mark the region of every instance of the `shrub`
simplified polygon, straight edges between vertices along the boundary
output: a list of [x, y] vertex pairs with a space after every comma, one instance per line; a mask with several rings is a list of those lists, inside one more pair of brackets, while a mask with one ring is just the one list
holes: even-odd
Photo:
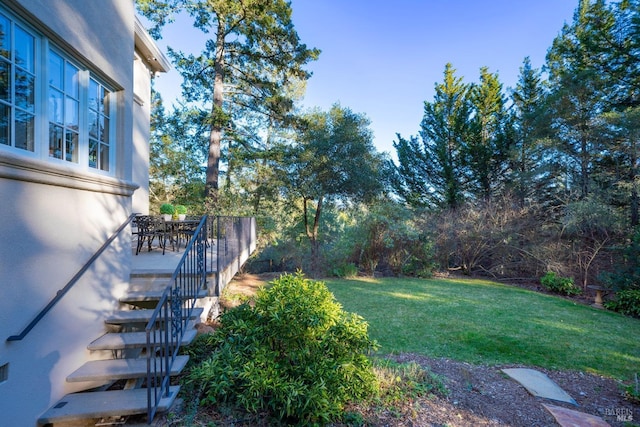
[[210, 343], [211, 357], [192, 370], [189, 380], [203, 388], [203, 402], [210, 404], [230, 403], [252, 413], [264, 411], [283, 422], [303, 425], [324, 424], [341, 416], [345, 403], [365, 399], [377, 391], [377, 381], [367, 354], [378, 346], [368, 337], [367, 324], [361, 317], [344, 311], [324, 284], [304, 278], [301, 274], [281, 276], [268, 287], [260, 289], [256, 295], [254, 308], [245, 303], [224, 313]]
[[581, 289], [575, 286], [573, 278], [563, 277], [557, 275], [556, 273], [549, 271], [540, 280], [542, 285], [548, 290], [552, 292], [564, 295], [577, 295], [581, 293]]
[[173, 205], [168, 203], [165, 203], [160, 206], [160, 214], [162, 214], [173, 215], [175, 210]]
[[615, 299], [608, 301], [604, 304], [606, 308], [627, 315], [640, 318], [640, 289], [626, 289], [616, 293]]
[[178, 214], [185, 214], [187, 213], [187, 209], [186, 206], [182, 205], [176, 205], [175, 208], [175, 212]]
[[357, 277], [358, 273], [358, 267], [353, 263], [346, 263], [348, 264], [343, 264], [333, 269], [333, 275], [337, 277], [344, 278], [350, 278]]

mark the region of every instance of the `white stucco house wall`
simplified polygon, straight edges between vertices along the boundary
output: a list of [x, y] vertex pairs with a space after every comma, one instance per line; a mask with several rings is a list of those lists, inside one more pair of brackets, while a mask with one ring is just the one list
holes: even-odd
[[150, 87], [153, 75], [167, 71], [170, 65], [137, 20], [133, 0], [0, 0], [0, 397], [0, 426], [34, 426], [39, 415], [64, 394], [75, 391], [73, 383], [67, 383], [64, 378], [83, 361], [96, 356], [87, 351], [87, 344], [102, 333], [104, 313], [112, 311], [120, 294], [127, 288], [131, 266], [130, 234], [122, 233], [69, 291], [21, 341], [7, 341], [8, 337], [19, 333], [75, 274], [115, 230], [134, 212], [148, 213], [148, 186]]

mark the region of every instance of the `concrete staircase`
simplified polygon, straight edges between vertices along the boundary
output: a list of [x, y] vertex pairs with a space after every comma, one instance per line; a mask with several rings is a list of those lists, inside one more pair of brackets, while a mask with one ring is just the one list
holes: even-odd
[[[42, 415], [38, 420], [39, 425], [51, 426], [76, 425], [80, 421], [115, 419], [122, 419], [127, 416], [147, 413], [147, 389], [143, 387], [147, 374], [146, 343], [145, 326], [149, 321], [162, 294], [153, 284], [158, 281], [158, 277], [146, 279], [138, 278], [132, 285], [133, 291], [121, 298], [122, 310], [113, 313], [104, 320], [107, 333], [90, 343], [87, 348], [93, 352], [102, 352], [113, 355], [110, 359], [89, 361], [67, 376], [67, 382], [87, 382], [91, 389], [66, 395]], [[189, 324], [180, 345], [186, 345], [192, 342], [196, 336], [195, 324], [202, 313], [203, 308], [194, 308], [190, 316]], [[165, 412], [171, 407], [179, 391], [180, 386], [170, 386], [169, 396], [162, 399], [157, 412]], [[169, 375], [174, 376], [180, 374], [188, 360], [188, 356], [177, 356]], [[136, 290], [146, 287], [151, 290]], [[95, 384], [104, 384], [96, 389]]]

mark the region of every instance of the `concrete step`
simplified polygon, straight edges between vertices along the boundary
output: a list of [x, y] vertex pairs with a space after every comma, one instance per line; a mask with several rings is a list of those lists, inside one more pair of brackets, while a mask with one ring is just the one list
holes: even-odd
[[[156, 290], [137, 291], [129, 292], [125, 295], [118, 300], [123, 303], [134, 304], [159, 301], [165, 289], [160, 289]], [[208, 296], [207, 290], [199, 290], [196, 298], [203, 298]], [[187, 299], [194, 295], [186, 295]], [[171, 298], [171, 294], [169, 297]]]
[[[147, 358], [127, 358], [125, 359], [118, 359], [90, 361], [86, 363], [67, 377], [67, 382], [102, 381], [108, 381], [124, 379], [142, 378], [147, 375]], [[169, 375], [173, 376], [178, 375], [184, 368], [190, 356], [177, 356]]]
[[[105, 319], [105, 323], [109, 324], [120, 325], [134, 323], [147, 323], [151, 318], [155, 310], [153, 309], [141, 309], [139, 310], [125, 310], [116, 312], [110, 315]], [[191, 314], [190, 319], [196, 319], [200, 317], [204, 309], [200, 307], [193, 309]]]
[[[132, 348], [142, 348], [146, 347], [146, 332], [129, 332], [127, 333], [108, 333], [90, 343], [88, 349], [93, 351], [100, 350], [120, 350]], [[193, 324], [187, 326], [181, 345], [188, 345], [195, 339], [197, 332], [194, 328]], [[155, 334], [156, 336], [153, 342], [160, 342], [160, 332], [156, 330]]]
[[[147, 389], [132, 389], [130, 390], [121, 390], [77, 393], [66, 395], [37, 420], [40, 425], [84, 420], [96, 418], [142, 414], [147, 413]], [[181, 386], [171, 386], [169, 396], [161, 399], [158, 412], [166, 412], [172, 406]]]

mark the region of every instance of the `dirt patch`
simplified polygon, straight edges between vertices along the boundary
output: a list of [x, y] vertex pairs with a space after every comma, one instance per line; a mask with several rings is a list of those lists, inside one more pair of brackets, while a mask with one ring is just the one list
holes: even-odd
[[414, 354], [403, 354], [391, 357], [398, 362], [415, 362], [430, 369], [434, 373], [442, 377], [449, 392], [448, 396], [437, 396], [430, 399], [422, 399], [414, 403], [413, 414], [406, 414], [407, 418], [399, 419], [394, 423], [383, 419], [383, 424], [402, 426], [502, 426], [554, 426], [558, 424], [541, 403], [549, 403], [600, 417], [614, 427], [628, 426], [619, 415], [628, 415], [637, 422], [640, 418], [640, 406], [626, 400], [617, 381], [595, 375], [571, 371], [552, 371], [540, 368], [534, 368], [544, 373], [576, 400], [579, 406], [538, 398], [531, 395], [518, 383], [500, 371], [504, 368], [525, 367], [521, 365], [481, 366], [445, 359], [436, 359]]

